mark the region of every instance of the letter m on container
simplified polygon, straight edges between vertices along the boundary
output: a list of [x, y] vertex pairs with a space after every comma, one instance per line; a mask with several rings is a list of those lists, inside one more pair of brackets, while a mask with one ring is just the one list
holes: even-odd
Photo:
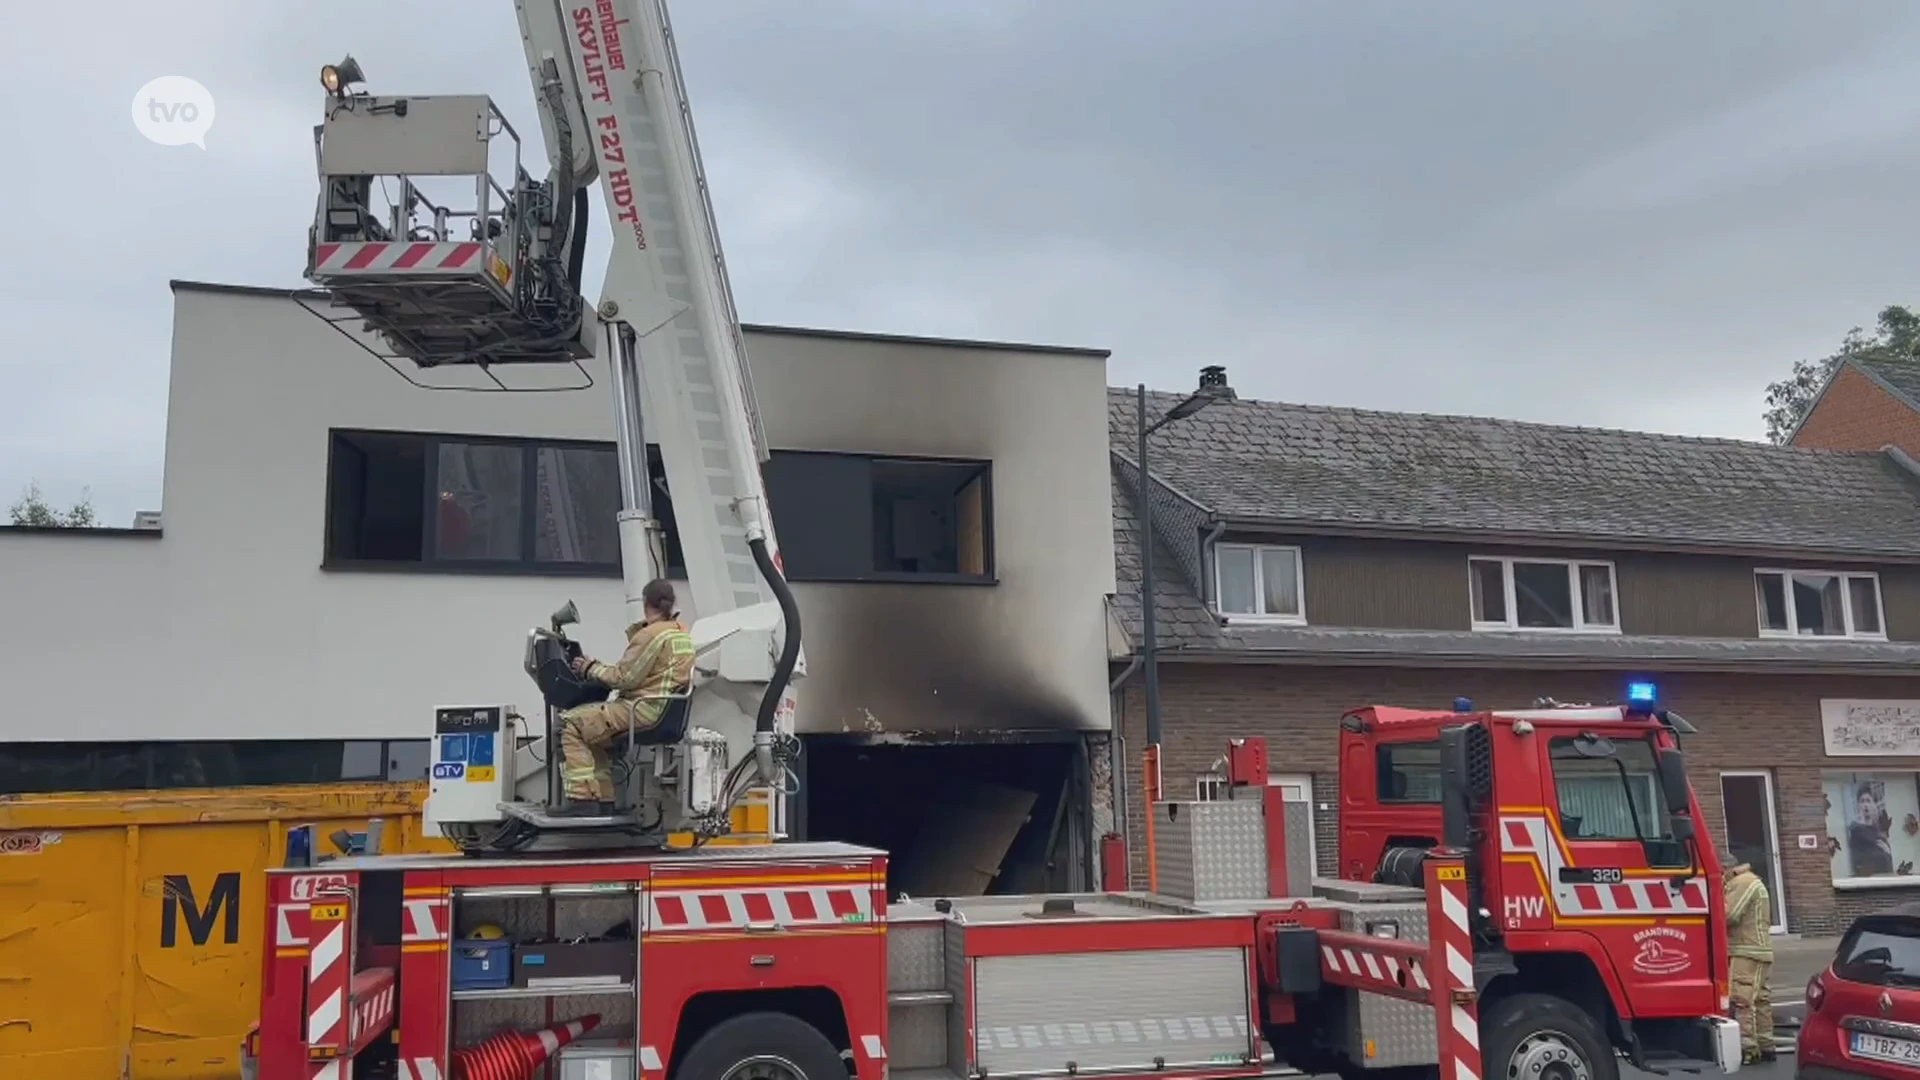
[[220, 926], [222, 945], [238, 944], [240, 933], [240, 875], [235, 871], [215, 876], [203, 904], [198, 898], [190, 876], [183, 874], [164, 876], [160, 936], [161, 948], [174, 948], [178, 944], [180, 924], [184, 920], [189, 937], [195, 946], [208, 945], [217, 922]]

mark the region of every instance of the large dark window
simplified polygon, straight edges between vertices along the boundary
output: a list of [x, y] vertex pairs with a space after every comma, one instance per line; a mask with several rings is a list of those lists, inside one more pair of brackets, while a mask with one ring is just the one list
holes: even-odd
[[[619, 471], [614, 444], [374, 431], [334, 431], [329, 454], [326, 565], [336, 569], [405, 569], [619, 576]], [[993, 577], [990, 466], [984, 462], [775, 450], [762, 471], [788, 577], [796, 581], [991, 581]], [[663, 528], [670, 576], [683, 576], [685, 566], [672, 503], [657, 445], [647, 446], [654, 514]]]
[[[613, 444], [370, 431], [335, 431], [331, 437], [328, 479], [326, 565], [337, 568], [405, 568], [618, 576], [620, 571], [617, 517], [620, 507], [619, 468]], [[648, 458], [655, 486], [654, 511], [666, 531], [669, 571], [683, 566], [656, 446], [648, 446]]]
[[820, 452], [774, 451], [763, 472], [787, 576], [796, 581], [992, 581], [993, 573], [990, 467], [986, 462], [939, 459], [906, 459]]
[[0, 795], [85, 791], [123, 791], [330, 783], [346, 781], [413, 781], [427, 778], [429, 747], [426, 739], [400, 740], [327, 740], [183, 741], [140, 743], [0, 743]]

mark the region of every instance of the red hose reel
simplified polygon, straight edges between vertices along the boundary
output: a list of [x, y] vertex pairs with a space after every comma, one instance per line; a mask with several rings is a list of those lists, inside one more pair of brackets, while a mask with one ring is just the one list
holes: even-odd
[[595, 1014], [530, 1033], [514, 1031], [502, 1032], [472, 1047], [452, 1052], [450, 1066], [451, 1080], [530, 1080], [533, 1073], [563, 1047], [599, 1025], [600, 1017]]

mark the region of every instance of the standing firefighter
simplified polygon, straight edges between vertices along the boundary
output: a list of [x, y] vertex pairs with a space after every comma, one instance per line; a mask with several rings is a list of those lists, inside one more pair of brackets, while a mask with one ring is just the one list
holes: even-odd
[[1731, 999], [1740, 1024], [1744, 1064], [1753, 1064], [1775, 1060], [1773, 1021], [1768, 983], [1773, 959], [1771, 940], [1771, 903], [1768, 888], [1748, 864], [1729, 854], [1724, 887], [1730, 963]]
[[560, 714], [566, 805], [555, 811], [566, 816], [603, 816], [613, 813], [615, 799], [607, 749], [631, 729], [642, 732], [657, 726], [672, 699], [687, 692], [696, 652], [688, 628], [678, 620], [672, 586], [661, 578], [643, 587], [644, 619], [627, 628], [628, 646], [616, 664], [606, 664], [581, 657], [572, 662], [575, 673], [609, 687], [614, 692], [610, 700], [575, 707]]

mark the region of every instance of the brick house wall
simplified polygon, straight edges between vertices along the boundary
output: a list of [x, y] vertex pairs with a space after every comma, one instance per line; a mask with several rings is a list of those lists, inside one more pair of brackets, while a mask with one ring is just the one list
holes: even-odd
[[1842, 366], [1792, 439], [1792, 445], [1808, 448], [1840, 450], [1878, 450], [1890, 444], [1920, 458], [1920, 412], [1891, 394], [1872, 379], [1852, 366]]
[[[1312, 774], [1319, 872], [1332, 875], [1338, 866], [1336, 723], [1343, 711], [1366, 703], [1449, 709], [1455, 697], [1467, 697], [1482, 708], [1520, 708], [1545, 695], [1564, 702], [1617, 700], [1628, 677], [1624, 673], [1397, 669], [1177, 663], [1160, 664], [1164, 783], [1171, 798], [1191, 799], [1196, 777], [1207, 772], [1232, 736], [1261, 735], [1269, 739], [1274, 772]], [[1690, 769], [1714, 843], [1725, 845], [1719, 773], [1723, 769], [1771, 770], [1790, 932], [1834, 933], [1856, 914], [1920, 897], [1920, 876], [1913, 887], [1837, 890], [1831, 885], [1829, 852], [1798, 850], [1794, 837], [1811, 833], [1827, 838], [1822, 772], [1920, 771], [1920, 758], [1826, 758], [1818, 703], [1823, 698], [1920, 699], [1920, 678], [1686, 673], [1660, 678], [1663, 701], [1701, 729], [1686, 741]], [[1123, 689], [1117, 723], [1127, 747], [1126, 816], [1133, 885], [1145, 887], [1139, 748], [1144, 745], [1144, 706], [1137, 676]]]

